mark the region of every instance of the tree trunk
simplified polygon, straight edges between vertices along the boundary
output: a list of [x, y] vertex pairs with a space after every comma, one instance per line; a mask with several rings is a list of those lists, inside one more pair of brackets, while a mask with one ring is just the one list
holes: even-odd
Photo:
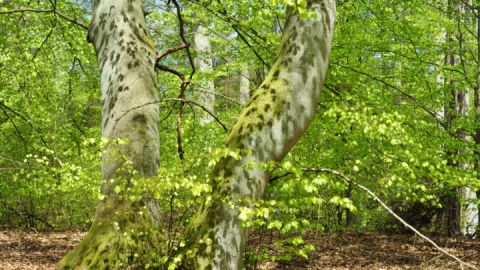
[[242, 70], [240, 73], [240, 84], [239, 93], [240, 97], [239, 98], [239, 102], [242, 106], [244, 105], [248, 102], [250, 95], [250, 75], [248, 70]]
[[[102, 160], [102, 177], [105, 181], [101, 189], [106, 198], [99, 203], [93, 225], [81, 244], [65, 256], [60, 263], [61, 269], [115, 269], [130, 266], [140, 265], [134, 254], [141, 255], [154, 245], [148, 240], [142, 239], [142, 245], [138, 245], [140, 237], [136, 232], [146, 232], [155, 225], [153, 219], [160, 213], [145, 210], [145, 205], [154, 205], [143, 201], [132, 202], [123, 196], [122, 187], [128, 186], [134, 170], [141, 177], [150, 177], [156, 175], [159, 164], [158, 99], [154, 79], [154, 71], [155, 51], [147, 30], [142, 7], [143, 1], [113, 0], [96, 0], [93, 4], [93, 16], [88, 33], [88, 40], [94, 44], [101, 73], [101, 87], [103, 102], [102, 125], [102, 136], [110, 140]], [[126, 144], [117, 144], [112, 141], [117, 138], [126, 139]]]
[[[458, 82], [454, 79], [449, 78], [444, 84], [449, 87], [446, 98], [445, 109], [445, 115], [447, 131], [456, 137], [463, 140], [467, 140], [465, 129], [455, 129], [455, 124], [459, 119], [468, 115], [469, 103], [468, 94], [466, 90], [458, 89]], [[439, 232], [451, 236], [461, 234], [462, 214], [462, 210], [461, 199], [465, 192], [463, 188], [459, 187], [452, 187], [447, 192], [440, 197], [442, 208], [437, 223]], [[450, 47], [454, 41], [458, 41], [458, 48], [451, 47], [445, 59], [445, 65], [456, 66], [460, 64], [460, 57], [463, 40], [461, 32], [447, 33], [447, 39]], [[447, 5], [449, 15], [452, 19], [456, 19], [460, 23], [461, 18], [464, 14], [464, 4], [457, 0], [448, 0]], [[460, 150], [455, 150], [447, 154], [450, 166], [462, 169], [469, 164], [453, 164], [454, 157], [463, 154]]]
[[[194, 47], [198, 54], [195, 60], [195, 64], [199, 71], [203, 73], [209, 71], [213, 69], [213, 62], [211, 56], [209, 55], [211, 52], [211, 47], [209, 39], [206, 34], [206, 30], [204, 26], [200, 24], [197, 28], [194, 35]], [[214, 112], [215, 95], [215, 91], [214, 82], [212, 79], [202, 79], [202, 81], [198, 86], [198, 95], [199, 103], [201, 104], [212, 113]], [[200, 120], [200, 124], [203, 125], [207, 124], [213, 121], [212, 117], [209, 113], [202, 111]]]
[[239, 217], [239, 207], [249, 207], [244, 199], [257, 199], [263, 196], [269, 180], [269, 172], [265, 171], [260, 165], [269, 161], [281, 161], [306, 130], [316, 110], [321, 88], [325, 79], [332, 39], [336, 9], [335, 0], [308, 0], [308, 10], [317, 14], [317, 18], [301, 18], [299, 14], [290, 10], [278, 56], [266, 79], [242, 111], [226, 140], [226, 147], [233, 149], [243, 149], [249, 152], [240, 161], [229, 157], [221, 159], [215, 168], [213, 174], [212, 193], [199, 210], [187, 231], [187, 246], [189, 258], [184, 266], [188, 269], [244, 269], [244, 254], [247, 232], [242, 226]]
[[[480, 63], [477, 68], [477, 83], [476, 88], [474, 94], [475, 120], [476, 127], [475, 138], [476, 149], [474, 153], [475, 155], [475, 163], [474, 163], [477, 174], [477, 177], [480, 177], [480, 153], [479, 149], [480, 141]], [[476, 19], [477, 29], [477, 64], [480, 60], [480, 6], [477, 5]], [[477, 200], [477, 223], [476, 235], [478, 239], [480, 236], [480, 204]], [[480, 201], [480, 190], [476, 190], [476, 198]]]

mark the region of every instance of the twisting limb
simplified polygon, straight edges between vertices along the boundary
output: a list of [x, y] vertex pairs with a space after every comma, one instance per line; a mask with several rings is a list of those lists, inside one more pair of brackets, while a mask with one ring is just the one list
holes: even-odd
[[[326, 173], [331, 174], [337, 176], [350, 183], [356, 186], [360, 189], [364, 191], [372, 197], [376, 201], [389, 213], [406, 227], [422, 238], [428, 242], [433, 246], [439, 251], [444, 254], [458, 262], [462, 267], [466, 266], [472, 269], [479, 270], [477, 267], [469, 263], [462, 261], [461, 259], [442, 248], [436, 243], [432, 240], [420, 232], [418, 230], [403, 219], [397, 214], [384, 202], [372, 191], [366, 187], [358, 183], [352, 179], [346, 176], [342, 173], [335, 170], [324, 168], [308, 168], [301, 170], [308, 173]], [[286, 176], [287, 174], [282, 175]], [[275, 178], [278, 179], [279, 177]]]

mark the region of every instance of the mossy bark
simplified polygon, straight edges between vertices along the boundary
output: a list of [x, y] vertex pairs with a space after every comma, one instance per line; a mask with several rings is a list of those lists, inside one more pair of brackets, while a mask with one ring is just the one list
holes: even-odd
[[268, 183], [269, 173], [262, 168], [261, 164], [271, 161], [281, 161], [288, 152], [304, 133], [316, 110], [321, 89], [326, 76], [336, 13], [336, 4], [334, 0], [308, 0], [308, 10], [316, 14], [317, 18], [303, 18], [297, 13], [290, 10], [278, 56], [266, 79], [252, 97], [241, 113], [226, 140], [226, 147], [245, 150], [251, 154], [246, 154], [242, 160], [236, 160], [230, 157], [222, 159], [217, 165], [213, 173], [212, 193], [202, 206], [194, 218], [187, 232], [187, 260], [184, 266], [188, 269], [245, 269], [244, 256], [247, 232], [239, 218], [239, 207], [249, 207], [248, 200], [262, 198]]
[[[121, 0], [95, 0], [93, 4], [93, 14], [88, 33], [88, 40], [94, 45], [101, 74], [101, 85], [103, 109], [102, 118], [102, 136], [111, 142], [103, 156], [102, 167], [102, 177], [105, 181], [102, 187], [102, 193], [107, 197], [99, 203], [94, 222], [85, 239], [60, 262], [60, 269], [123, 269], [142, 268], [147, 251], [157, 247], [156, 236], [152, 231], [155, 227], [155, 220], [160, 216], [156, 208], [147, 206], [155, 205], [150, 201], [138, 201], [132, 202], [126, 199], [131, 194], [125, 194], [126, 188], [131, 186], [130, 179], [134, 176], [145, 178], [156, 176], [159, 164], [158, 101], [154, 78], [155, 51], [147, 30], [142, 7], [143, 1]], [[122, 139], [126, 143], [116, 144], [114, 139]], [[119, 191], [117, 186], [124, 186]]]
[[[157, 236], [147, 210], [141, 203], [133, 204], [128, 201], [112, 198], [106, 200], [99, 208], [95, 221], [88, 233], [79, 245], [64, 257], [59, 264], [60, 269], [143, 269], [150, 259], [150, 252], [158, 247]], [[144, 211], [137, 211], [142, 208]]]

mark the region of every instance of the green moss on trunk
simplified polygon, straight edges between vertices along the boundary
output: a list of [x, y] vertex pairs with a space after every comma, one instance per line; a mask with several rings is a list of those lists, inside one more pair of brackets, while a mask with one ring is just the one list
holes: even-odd
[[96, 220], [80, 245], [67, 254], [59, 263], [59, 269], [145, 269], [145, 265], [154, 259], [151, 254], [156, 254], [155, 250], [158, 246], [157, 232], [153, 228], [155, 227], [152, 223], [146, 208], [143, 203], [131, 203], [128, 201], [111, 198], [105, 201], [98, 209]]

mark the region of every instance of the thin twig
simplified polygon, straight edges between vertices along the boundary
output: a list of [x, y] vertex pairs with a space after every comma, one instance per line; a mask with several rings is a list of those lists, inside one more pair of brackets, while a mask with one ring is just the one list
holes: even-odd
[[221, 125], [225, 132], [228, 132], [228, 128], [226, 126], [219, 118], [219, 117], [209, 110], [204, 106], [194, 101], [177, 98], [169, 98], [160, 101], [150, 102], [134, 107], [124, 111], [123, 114], [116, 118], [114, 121], [118, 122], [119, 121], [130, 112], [134, 110], [142, 108], [150, 105], [167, 102], [172, 101], [178, 102], [178, 101], [187, 103], [192, 104], [200, 108], [206, 112], [215, 119], [215, 121], [219, 123]]
[[55, 14], [68, 21], [85, 29], [86, 30], [88, 30], [88, 26], [85, 24], [75, 19], [73, 19], [54, 9], [40, 9], [26, 8], [24, 9], [17, 9], [5, 11], [1, 11], [0, 14], [4, 14], [23, 13], [27, 12], [38, 13], [51, 13]]

